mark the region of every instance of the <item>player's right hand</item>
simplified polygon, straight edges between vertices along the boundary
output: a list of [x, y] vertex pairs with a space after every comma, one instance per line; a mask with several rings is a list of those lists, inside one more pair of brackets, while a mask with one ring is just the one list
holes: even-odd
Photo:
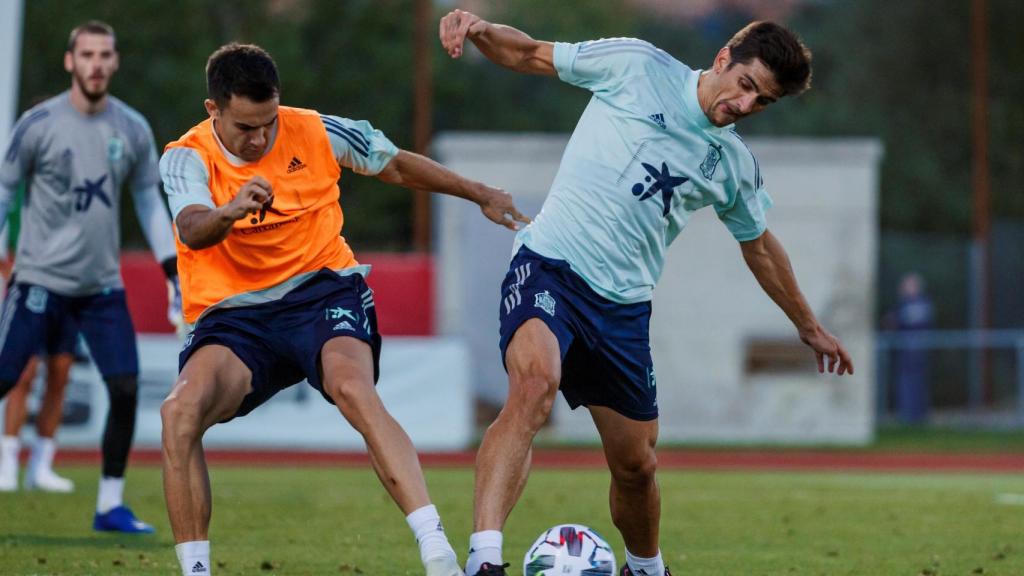
[[453, 59], [461, 56], [465, 40], [470, 33], [481, 30], [487, 23], [471, 12], [455, 9], [440, 19], [439, 32], [440, 41], [445, 49]]
[[828, 361], [827, 368], [828, 372], [840, 375], [854, 373], [854, 368], [851, 357], [839, 340], [820, 325], [816, 325], [813, 329], [800, 333], [801, 340], [815, 352], [819, 373], [824, 373], [826, 369], [826, 360]]
[[255, 176], [243, 184], [236, 195], [224, 208], [225, 215], [234, 220], [244, 219], [247, 215], [258, 213], [261, 208], [273, 198], [272, 186], [267, 180], [260, 176]]

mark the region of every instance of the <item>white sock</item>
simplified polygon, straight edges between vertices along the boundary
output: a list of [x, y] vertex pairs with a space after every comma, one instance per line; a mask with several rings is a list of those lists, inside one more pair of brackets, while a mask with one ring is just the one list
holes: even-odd
[[212, 568], [210, 564], [210, 543], [207, 539], [203, 541], [194, 541], [184, 542], [175, 546], [175, 551], [179, 561], [183, 576], [210, 576], [212, 572]]
[[53, 438], [38, 437], [33, 447], [29, 462], [29, 473], [35, 475], [42, 470], [51, 471], [56, 449], [56, 444]]
[[97, 512], [101, 513], [105, 513], [123, 504], [123, 500], [124, 478], [107, 477], [105, 476], [101, 478], [99, 485], [97, 505]]
[[662, 556], [660, 550], [656, 556], [652, 558], [645, 558], [632, 555], [627, 548], [626, 553], [627, 562], [635, 576], [664, 576], [665, 572], [665, 568]]
[[412, 512], [406, 518], [408, 525], [414, 534], [420, 550], [421, 559], [424, 563], [428, 561], [446, 556], [455, 557], [455, 553], [446, 536], [438, 513], [434, 505], [427, 505]]
[[20, 450], [20, 441], [18, 436], [9, 436], [5, 435], [0, 438], [0, 471], [5, 471], [12, 470], [16, 475], [18, 466], [18, 458]]
[[485, 562], [495, 565], [502, 565], [502, 544], [503, 536], [501, 531], [495, 530], [486, 530], [471, 534], [469, 543], [470, 547], [466, 568], [466, 576], [472, 576], [479, 572], [481, 565]]

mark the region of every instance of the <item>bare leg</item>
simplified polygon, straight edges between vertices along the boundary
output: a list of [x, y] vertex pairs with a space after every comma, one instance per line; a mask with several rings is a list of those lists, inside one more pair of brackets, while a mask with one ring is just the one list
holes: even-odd
[[233, 415], [245, 396], [251, 389], [251, 372], [228, 348], [218, 345], [208, 345], [197, 350], [190, 358], [181, 373], [175, 386], [161, 407], [164, 492], [173, 533], [176, 543], [207, 540], [212, 507], [209, 479], [202, 446], [202, 437], [206, 430], [217, 422]]
[[38, 358], [33, 356], [28, 362], [22, 372], [14, 388], [12, 388], [6, 397], [7, 401], [5, 408], [3, 435], [15, 437], [19, 435], [20, 430], [27, 418], [27, 399], [31, 390], [31, 386], [36, 374], [38, 363]]
[[612, 478], [610, 492], [610, 505], [612, 520], [622, 535], [627, 549], [634, 555], [650, 558], [658, 554], [658, 546], [660, 519], [660, 492], [655, 476], [657, 462], [654, 448], [658, 433], [658, 420], [639, 421], [628, 418], [608, 408], [594, 406], [589, 408], [601, 437]]
[[372, 351], [365, 342], [349, 337], [340, 337], [329, 340], [322, 349], [321, 358], [324, 390], [333, 399], [343, 416], [364, 438], [374, 470], [385, 488], [405, 515], [431, 503], [416, 451], [409, 437], [393, 417], [388, 413], [374, 387]]
[[74, 359], [73, 354], [66, 354], [62, 353], [48, 358], [47, 363], [47, 382], [45, 392], [37, 418], [36, 427], [38, 436], [46, 438], [53, 438], [59, 426], [62, 414], [62, 409], [66, 388], [69, 378], [69, 372]]
[[557, 338], [541, 320], [531, 319], [524, 323], [516, 332], [508, 346], [505, 359], [509, 375], [509, 394], [505, 406], [485, 434], [477, 455], [474, 506], [474, 531], [502, 530], [509, 514], [521, 495], [529, 475], [532, 439], [548, 418], [561, 380], [561, 357]]

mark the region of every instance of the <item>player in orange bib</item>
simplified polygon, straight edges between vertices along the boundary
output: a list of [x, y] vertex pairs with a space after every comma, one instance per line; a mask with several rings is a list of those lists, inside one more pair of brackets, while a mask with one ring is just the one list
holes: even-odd
[[278, 71], [270, 55], [257, 46], [230, 44], [213, 52], [206, 67], [209, 97], [204, 103], [210, 117], [167, 146], [159, 166], [177, 228], [178, 261], [185, 319], [193, 325], [179, 359], [180, 378], [162, 406], [164, 490], [183, 575], [211, 574], [209, 532], [211, 494], [201, 439], [210, 426], [248, 413], [283, 388], [306, 379], [363, 436], [376, 474], [404, 514], [417, 540], [427, 576], [456, 576], [462, 573], [429, 497], [414, 447], [403, 429], [387, 412], [375, 390], [380, 349], [372, 292], [364, 281], [369, 267], [359, 265], [341, 233], [343, 222], [338, 183], [343, 167], [412, 189], [434, 190], [476, 202], [488, 219], [514, 230], [525, 221], [506, 192], [464, 178], [423, 156], [400, 150], [368, 123], [279, 105]]

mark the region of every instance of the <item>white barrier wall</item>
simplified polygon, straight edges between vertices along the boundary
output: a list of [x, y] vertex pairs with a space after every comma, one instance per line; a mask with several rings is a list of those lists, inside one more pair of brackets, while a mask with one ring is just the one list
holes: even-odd
[[[655, 293], [651, 338], [658, 378], [662, 441], [841, 443], [865, 443], [873, 437], [873, 394], [874, 370], [872, 324], [877, 230], [876, 201], [880, 144], [870, 140], [804, 140], [746, 139], [758, 159], [775, 206], [769, 214], [769, 227], [786, 246], [807, 299], [824, 324], [844, 341], [854, 358], [857, 371], [853, 377], [818, 376], [813, 368], [813, 355], [798, 342], [793, 327], [781, 311], [764, 295], [742, 260], [738, 246], [710, 209], [696, 213], [669, 252], [664, 274]], [[497, 348], [498, 291], [510, 255], [512, 236], [482, 219], [474, 206], [447, 198], [437, 198], [437, 231], [440, 328], [444, 334], [464, 337], [470, 346], [476, 390], [484, 400], [501, 402], [507, 387]], [[523, 211], [535, 215], [546, 194], [567, 140], [565, 135], [446, 134], [434, 144], [439, 156], [451, 169], [511, 191]], [[570, 440], [597, 440], [587, 412], [570, 412], [560, 400], [554, 415], [553, 437]]]

